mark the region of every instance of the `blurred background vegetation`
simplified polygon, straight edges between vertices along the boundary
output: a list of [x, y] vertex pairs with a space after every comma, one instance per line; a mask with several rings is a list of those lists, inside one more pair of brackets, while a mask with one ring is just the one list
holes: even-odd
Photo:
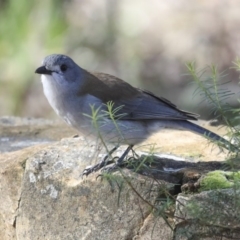
[[[39, 117], [56, 117], [43, 95], [40, 77], [34, 74], [35, 69], [40, 66], [42, 60], [47, 54], [58, 53], [67, 54], [81, 66], [89, 70], [110, 73], [123, 79], [135, 86], [147, 89], [172, 101], [182, 108], [199, 113], [208, 120], [211, 116], [206, 104], [198, 104], [201, 102], [198, 96], [193, 96], [195, 87], [189, 84], [191, 78], [187, 74], [186, 62], [195, 61], [197, 68], [202, 69], [213, 63], [217, 66], [219, 72], [224, 74], [221, 81], [229, 81], [227, 88], [238, 94], [239, 90], [239, 74], [232, 68], [232, 63], [240, 53], [240, 2], [233, 0], [198, 0], [194, 1], [182, 0], [173, 0], [165, 1], [153, 0], [149, 1], [141, 0], [44, 0], [40, 1], [14, 0], [0, 0], [0, 115], [13, 115]], [[238, 104], [236, 95], [228, 101], [234, 105]]]

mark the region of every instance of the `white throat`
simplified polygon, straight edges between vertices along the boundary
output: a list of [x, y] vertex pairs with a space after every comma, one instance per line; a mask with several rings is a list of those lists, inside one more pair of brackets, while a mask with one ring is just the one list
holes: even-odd
[[54, 83], [54, 78], [50, 75], [43, 75], [42, 74], [41, 79], [43, 86], [43, 90], [46, 97], [49, 103], [56, 113], [59, 115], [59, 111], [57, 107], [57, 91], [58, 91], [55, 84]]

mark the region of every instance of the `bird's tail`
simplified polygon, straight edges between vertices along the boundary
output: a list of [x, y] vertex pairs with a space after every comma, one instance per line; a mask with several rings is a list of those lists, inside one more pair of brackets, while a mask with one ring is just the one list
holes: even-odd
[[239, 148], [231, 143], [227, 140], [213, 132], [198, 125], [194, 123], [187, 121], [183, 121], [181, 124], [182, 128], [188, 130], [192, 131], [193, 132], [203, 136], [218, 143], [223, 147], [230, 151], [235, 152], [239, 152]]

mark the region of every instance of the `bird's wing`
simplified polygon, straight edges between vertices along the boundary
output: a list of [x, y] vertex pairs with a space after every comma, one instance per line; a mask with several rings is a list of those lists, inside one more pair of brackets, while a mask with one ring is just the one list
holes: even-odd
[[122, 106], [117, 114], [123, 114], [121, 119], [130, 120], [168, 120], [197, 120], [198, 115], [178, 109], [176, 106], [169, 101], [163, 98], [158, 97], [154, 95], [151, 92], [139, 90], [143, 93], [142, 94], [130, 100], [126, 101], [122, 99], [115, 103], [117, 107]]
[[[155, 96], [154, 94], [148, 91], [144, 91], [140, 89], [132, 87], [131, 85], [124, 81], [113, 76], [107, 74], [101, 73], [91, 73], [92, 76], [97, 78], [89, 81], [97, 81], [93, 84], [97, 87], [91, 89], [90, 94], [102, 100], [106, 104], [111, 101], [115, 105], [112, 107], [118, 110], [114, 115], [120, 116], [121, 120], [186, 120], [197, 120], [197, 115], [192, 113], [183, 111], [177, 108], [174, 104], [167, 100], [167, 99]], [[90, 74], [88, 78], [90, 79]], [[105, 106], [105, 111], [107, 108]], [[101, 91], [98, 90], [101, 88]]]

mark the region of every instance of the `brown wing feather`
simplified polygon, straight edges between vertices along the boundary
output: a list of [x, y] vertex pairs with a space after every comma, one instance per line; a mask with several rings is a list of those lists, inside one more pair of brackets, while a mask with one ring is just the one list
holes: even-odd
[[86, 94], [90, 94], [101, 99], [105, 104], [109, 101], [113, 101], [114, 102], [124, 98], [125, 99], [129, 99], [134, 97], [140, 94], [139, 90], [131, 86], [131, 85], [124, 81], [118, 78], [108, 74], [100, 73], [91, 73], [86, 71], [85, 73], [87, 81], [85, 85], [80, 90], [79, 94], [83, 95]]
[[150, 120], [154, 119], [185, 120], [197, 120], [197, 115], [192, 113], [183, 111], [177, 108], [178, 107], [166, 99], [156, 96], [152, 93], [148, 91], [144, 91], [137, 88], [135, 88], [126, 82], [114, 76], [108, 74], [102, 73], [92, 73], [85, 71], [87, 82], [81, 89], [79, 93], [80, 95], [88, 94], [92, 95], [102, 100], [102, 102], [106, 104], [109, 101], [113, 101], [116, 107], [123, 106], [117, 114], [123, 114], [122, 120]]

